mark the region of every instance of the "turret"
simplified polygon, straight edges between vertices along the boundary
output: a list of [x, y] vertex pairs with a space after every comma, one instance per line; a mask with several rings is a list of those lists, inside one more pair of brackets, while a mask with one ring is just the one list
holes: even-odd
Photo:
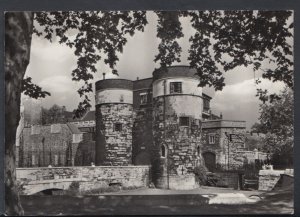
[[133, 86], [132, 81], [123, 79], [107, 79], [96, 82], [96, 94], [95, 98], [96, 110], [96, 165], [126, 166], [132, 163], [132, 145], [133, 105], [133, 92], [132, 90]]
[[198, 86], [199, 82], [199, 78], [195, 76], [196, 71], [186, 66], [172, 66], [165, 70], [161, 69], [153, 71], [153, 133], [154, 143], [152, 153], [152, 164], [154, 181], [157, 187], [166, 188], [194, 188], [196, 184], [194, 173], [195, 166], [201, 158], [199, 146], [201, 145], [201, 124], [203, 107], [202, 88]]

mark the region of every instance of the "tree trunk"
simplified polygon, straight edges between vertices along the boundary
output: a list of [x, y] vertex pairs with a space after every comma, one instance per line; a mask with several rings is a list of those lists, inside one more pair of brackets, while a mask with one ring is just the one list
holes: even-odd
[[16, 180], [16, 164], [15, 159], [16, 149], [15, 145], [16, 137], [16, 131], [20, 118], [20, 102], [22, 82], [27, 66], [29, 63], [31, 42], [33, 27], [33, 12], [7, 12], [5, 15], [5, 207], [7, 215], [23, 215], [24, 213], [21, 205], [18, 193], [18, 188]]

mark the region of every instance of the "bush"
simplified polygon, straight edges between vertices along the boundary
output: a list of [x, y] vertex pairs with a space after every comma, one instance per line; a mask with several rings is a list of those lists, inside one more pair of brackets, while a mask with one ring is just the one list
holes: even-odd
[[79, 189], [80, 185], [78, 181], [73, 181], [70, 185], [69, 189], [65, 191], [65, 194], [68, 195], [78, 195], [80, 193]]
[[203, 165], [199, 165], [195, 167], [194, 172], [196, 177], [196, 181], [201, 185], [205, 185], [207, 182], [207, 175], [206, 175], [208, 171], [208, 169]]

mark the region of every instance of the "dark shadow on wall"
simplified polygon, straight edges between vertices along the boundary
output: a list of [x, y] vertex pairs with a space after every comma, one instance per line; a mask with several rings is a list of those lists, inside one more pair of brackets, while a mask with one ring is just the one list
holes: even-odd
[[151, 165], [150, 154], [144, 151], [145, 152], [141, 152], [135, 157], [134, 164], [135, 165]]
[[95, 163], [95, 141], [87, 140], [83, 140], [85, 141], [80, 142], [77, 149], [75, 156], [74, 161], [75, 166], [91, 166], [92, 163]]
[[104, 164], [106, 151], [105, 150], [106, 143], [105, 132], [105, 126], [103, 118], [103, 115], [101, 111], [100, 105], [96, 105], [96, 136], [95, 155], [95, 163], [98, 167], [99, 166]]

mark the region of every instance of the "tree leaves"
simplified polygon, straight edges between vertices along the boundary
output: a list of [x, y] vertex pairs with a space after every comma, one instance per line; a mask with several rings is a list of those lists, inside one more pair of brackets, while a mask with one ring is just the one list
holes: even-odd
[[22, 84], [22, 90], [20, 91], [24, 92], [24, 94], [36, 99], [39, 98], [43, 98], [47, 96], [47, 95], [50, 96], [51, 94], [49, 92], [45, 91], [42, 90], [42, 88], [35, 84], [34, 85], [31, 81], [32, 79], [31, 77], [27, 77], [23, 79]]
[[162, 68], [169, 66], [175, 62], [180, 62], [180, 54], [182, 50], [180, 46], [176, 40], [181, 38], [184, 36], [179, 18], [181, 14], [179, 11], [157, 11], [156, 14], [158, 17], [157, 33], [157, 37], [161, 39], [161, 41], [158, 47], [158, 53], [155, 57], [154, 61], [156, 62], [159, 61]]
[[[233, 69], [239, 66], [244, 66], [248, 67], [252, 65], [254, 71], [260, 70], [264, 71], [263, 77], [271, 80], [274, 82], [279, 80], [284, 82], [291, 88], [293, 88], [293, 56], [292, 48], [288, 41], [289, 38], [293, 37], [292, 32], [292, 25], [287, 25], [288, 18], [292, 15], [291, 11], [193, 11], [189, 13], [192, 25], [196, 31], [195, 35], [190, 38], [191, 44], [189, 60], [191, 67], [195, 67], [201, 80], [200, 87], [205, 85], [214, 86], [216, 90], [221, 90], [224, 85], [224, 78], [220, 71], [225, 72]], [[275, 64], [275, 70], [270, 66], [268, 69], [262, 68], [262, 62], [267, 60]], [[216, 63], [220, 64], [217, 67]]]
[[285, 163], [285, 160], [281, 160], [277, 158], [279, 156], [286, 158], [289, 158], [288, 163], [292, 163], [293, 154], [294, 132], [293, 122], [294, 112], [294, 107], [293, 92], [290, 88], [286, 87], [279, 95], [273, 95], [271, 101], [264, 103], [260, 105], [260, 115], [259, 119], [260, 123], [255, 123], [252, 127], [252, 131], [266, 134], [264, 141], [264, 150], [272, 154], [272, 158], [276, 157], [277, 160], [273, 163]]
[[[273, 81], [283, 81], [288, 87], [293, 88], [293, 50], [290, 42], [293, 35], [293, 24], [288, 20], [292, 15], [292, 11], [155, 11], [158, 18], [157, 36], [160, 40], [157, 54], [154, 59], [163, 68], [171, 65], [175, 62], [180, 62], [181, 49], [178, 40], [184, 36], [180, 20], [181, 17], [190, 17], [191, 25], [195, 30], [195, 34], [190, 39], [189, 57], [190, 67], [195, 68], [200, 81], [199, 86], [203, 87], [207, 85], [213, 87], [217, 90], [221, 90], [225, 85], [224, 73], [239, 66], [252, 67], [254, 71], [263, 71], [263, 78]], [[59, 37], [59, 42], [65, 44], [74, 49], [77, 57], [77, 66], [72, 73], [72, 79], [76, 81], [83, 81], [84, 85], [77, 91], [83, 99], [81, 108], [89, 106], [89, 101], [84, 97], [92, 91], [91, 81], [96, 70], [96, 64], [101, 60], [110, 67], [112, 73], [117, 74], [116, 65], [119, 56], [127, 42], [127, 36], [132, 36], [137, 31], [143, 31], [147, 21], [145, 11], [92, 11], [88, 12], [37, 12], [35, 18], [39, 26], [34, 29], [35, 33], [51, 41], [54, 36]], [[276, 96], [267, 96], [267, 91], [259, 89], [257, 95], [265, 102]], [[69, 37], [69, 31], [76, 31], [75, 37]], [[264, 64], [267, 60], [270, 64]]]
[[[87, 93], [92, 92], [92, 84], [91, 82], [94, 77], [93, 74], [96, 73], [96, 65], [101, 59], [110, 67], [113, 74], [117, 74], [116, 63], [119, 60], [118, 55], [123, 52], [123, 48], [127, 41], [127, 35], [133, 35], [137, 31], [143, 31], [144, 27], [147, 23], [146, 16], [146, 12], [142, 11], [103, 11], [92, 11], [88, 12], [37, 12], [35, 18], [41, 30], [35, 27], [34, 31], [37, 35], [42, 36], [51, 41], [53, 37], [58, 37], [60, 43], [68, 45], [70, 47], [75, 49], [74, 54], [78, 57], [77, 62], [77, 67], [72, 72], [72, 80], [77, 81], [83, 81], [84, 85], [77, 91], [82, 98], [77, 110], [76, 115], [84, 114], [84, 109], [91, 107]], [[71, 30], [76, 32], [75, 39], [72, 39], [69, 34]]]

